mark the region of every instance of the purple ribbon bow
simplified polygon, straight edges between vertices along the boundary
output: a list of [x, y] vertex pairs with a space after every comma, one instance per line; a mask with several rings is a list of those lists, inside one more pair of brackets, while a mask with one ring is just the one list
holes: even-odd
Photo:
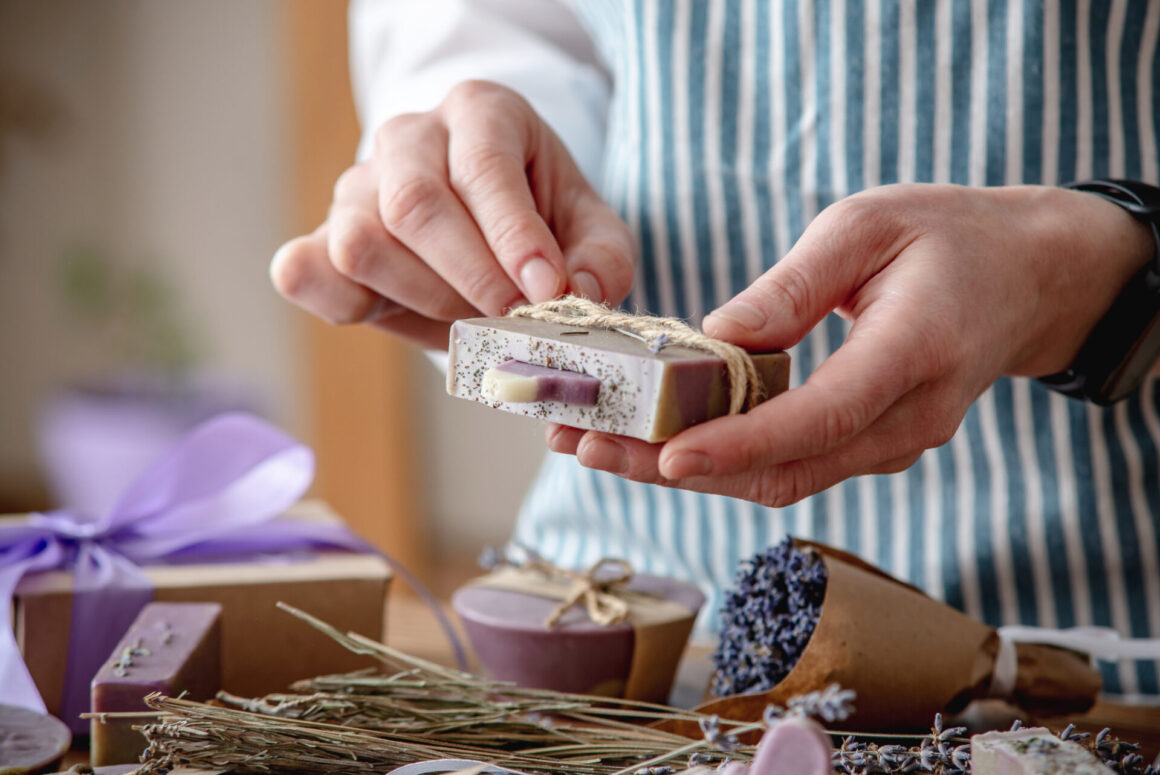
[[314, 455], [308, 447], [251, 415], [225, 414], [198, 425], [129, 485], [109, 513], [99, 519], [61, 511], [33, 515], [21, 524], [0, 526], [0, 701], [44, 712], [45, 707], [8, 626], [15, 592], [26, 574], [52, 570], [69, 570], [74, 576], [69, 652], [60, 715], [76, 731], [85, 731], [88, 724], [77, 716], [89, 707], [89, 683], [144, 605], [152, 599], [152, 586], [139, 567], [150, 564], [329, 548], [375, 551], [343, 526], [279, 518], [308, 489], [314, 474]]

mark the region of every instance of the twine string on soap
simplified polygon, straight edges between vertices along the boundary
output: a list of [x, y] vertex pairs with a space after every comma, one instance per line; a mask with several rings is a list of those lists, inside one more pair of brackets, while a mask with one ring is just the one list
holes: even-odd
[[547, 617], [545, 624], [549, 629], [553, 628], [564, 614], [575, 605], [582, 602], [590, 619], [598, 625], [609, 626], [622, 622], [628, 617], [629, 608], [627, 603], [612, 591], [625, 584], [632, 578], [633, 569], [627, 561], [614, 558], [603, 558], [582, 572], [559, 568], [536, 554], [519, 566], [523, 570], [537, 571], [550, 578], [565, 578], [571, 582], [571, 587], [566, 597]]
[[763, 398], [763, 387], [752, 359], [744, 349], [736, 345], [710, 337], [696, 330], [680, 319], [628, 313], [610, 309], [602, 304], [577, 296], [566, 296], [559, 299], [518, 307], [507, 313], [512, 317], [524, 317], [569, 326], [615, 330], [640, 336], [653, 349], [669, 344], [678, 345], [715, 355], [725, 361], [730, 388], [730, 414], [739, 414], [747, 407], [756, 406]]

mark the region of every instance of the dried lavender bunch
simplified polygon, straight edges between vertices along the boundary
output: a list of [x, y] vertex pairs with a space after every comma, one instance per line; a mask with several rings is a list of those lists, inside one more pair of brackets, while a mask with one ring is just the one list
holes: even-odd
[[[936, 775], [968, 775], [971, 771], [971, 746], [964, 727], [946, 727], [939, 713], [935, 718], [930, 735], [924, 737], [918, 746], [884, 745], [861, 741], [852, 736], [846, 737], [833, 755], [833, 763], [836, 771], [845, 775], [892, 775], [896, 773], [932, 773]], [[1056, 735], [1062, 740], [1076, 742], [1088, 748], [1104, 763], [1119, 775], [1160, 775], [1153, 766], [1145, 766], [1143, 758], [1138, 754], [1139, 746], [1112, 737], [1106, 728], [1093, 738], [1089, 733], [1074, 733], [1074, 727], [1070, 725]], [[1019, 729], [1021, 725], [1017, 720], [1011, 730]]]
[[809, 549], [799, 549], [788, 537], [779, 544], [743, 563], [720, 611], [720, 637], [713, 659], [716, 669], [711, 690], [716, 696], [768, 690], [780, 682], [798, 661], [818, 622], [827, 581], [826, 567], [817, 553]]

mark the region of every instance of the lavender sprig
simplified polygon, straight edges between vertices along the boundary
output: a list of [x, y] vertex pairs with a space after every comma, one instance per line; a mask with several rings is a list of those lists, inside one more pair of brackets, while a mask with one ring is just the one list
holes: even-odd
[[790, 698], [785, 708], [775, 704], [767, 705], [763, 713], [763, 721], [767, 726], [771, 726], [781, 719], [790, 716], [811, 716], [830, 723], [847, 719], [854, 711], [855, 690], [841, 689], [840, 684], [834, 683], [822, 690], [818, 690]]
[[[843, 775], [892, 775], [896, 773], [932, 773], [936, 775], [968, 775], [971, 771], [971, 745], [965, 737], [966, 727], [946, 727], [940, 713], [935, 718], [930, 734], [917, 746], [907, 748], [900, 745], [879, 745], [861, 741], [852, 736], [846, 737], [832, 756], [834, 769]], [[1106, 765], [1119, 775], [1160, 775], [1154, 766], [1147, 765], [1138, 753], [1139, 746], [1112, 737], [1108, 728], [1093, 737], [1086, 733], [1075, 733], [1074, 726], [1070, 725], [1056, 735], [1062, 740], [1074, 742], [1089, 749]], [[1017, 721], [1011, 726], [1011, 732], [1022, 728], [1021, 722]]]
[[782, 680], [796, 664], [811, 637], [819, 619], [827, 581], [826, 567], [815, 551], [798, 549], [788, 536], [784, 541], [743, 563], [720, 611], [720, 638], [713, 659], [716, 668], [711, 691], [717, 696], [770, 689]]
[[741, 744], [736, 735], [726, 734], [720, 727], [720, 720], [718, 716], [714, 715], [707, 718], [701, 718], [698, 723], [706, 742], [725, 753], [734, 753]]

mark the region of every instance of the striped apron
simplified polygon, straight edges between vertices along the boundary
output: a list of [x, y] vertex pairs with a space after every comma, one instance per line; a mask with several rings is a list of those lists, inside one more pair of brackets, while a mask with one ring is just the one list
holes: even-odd
[[[733, 296], [784, 255], [819, 210], [851, 193], [891, 182], [947, 182], [980, 186], [1056, 182], [1103, 176], [1157, 181], [1160, 128], [1160, 3], [1143, 0], [785, 0], [576, 0], [577, 8], [614, 77], [602, 191], [638, 238], [641, 260], [630, 305], [695, 321]], [[1160, 456], [1160, 386], [1153, 375], [1138, 394], [1108, 409], [1063, 398], [1026, 379], [1001, 379], [974, 403], [954, 438], [900, 474], [854, 478], [789, 508], [771, 509], [727, 498], [655, 487], [584, 469], [568, 456], [550, 455], [520, 514], [515, 536], [560, 564], [581, 566], [604, 556], [626, 556], [639, 570], [695, 580], [710, 597], [700, 626], [715, 629], [715, 612], [739, 562], [791, 533], [846, 548], [988, 624], [1105, 625], [1134, 637], [1160, 637]], [[1156, 662], [1104, 663], [1106, 691], [1123, 699], [1157, 700], [1160, 692]], [[843, 342], [847, 325], [833, 314], [794, 349], [794, 385]]]

